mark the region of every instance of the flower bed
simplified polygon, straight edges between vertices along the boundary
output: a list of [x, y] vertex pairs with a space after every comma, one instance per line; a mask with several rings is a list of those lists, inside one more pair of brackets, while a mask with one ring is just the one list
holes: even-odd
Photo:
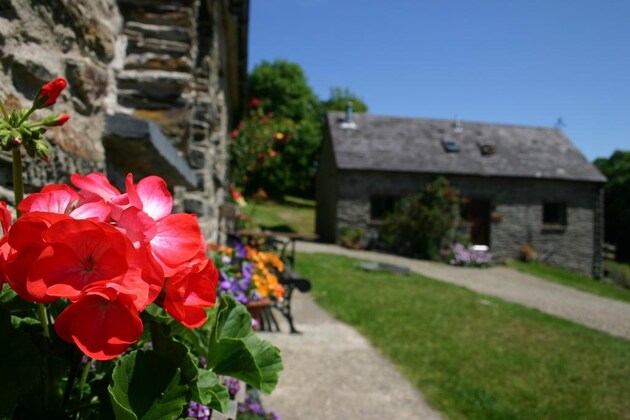
[[487, 267], [493, 264], [492, 254], [489, 251], [487, 247], [483, 247], [472, 245], [465, 246], [460, 243], [456, 243], [450, 248], [452, 249], [446, 251], [443, 255], [445, 261], [452, 265], [472, 267]]
[[218, 286], [218, 295], [230, 294], [240, 303], [244, 304], [265, 299], [273, 299], [278, 300], [283, 298], [284, 290], [282, 286], [278, 281], [277, 273], [284, 271], [284, 264], [278, 255], [272, 252], [260, 251], [239, 241], [235, 241], [232, 247], [215, 245], [211, 247], [213, 258], [220, 272], [220, 278]]

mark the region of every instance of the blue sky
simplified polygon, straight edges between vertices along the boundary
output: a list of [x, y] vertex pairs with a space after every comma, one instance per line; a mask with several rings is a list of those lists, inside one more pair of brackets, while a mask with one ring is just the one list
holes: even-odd
[[301, 64], [309, 82], [320, 98], [327, 99], [331, 86], [348, 87], [365, 100], [372, 114], [451, 119], [457, 114], [462, 120], [551, 127], [560, 116], [565, 124], [563, 129], [588, 159], [610, 156], [615, 149], [630, 150], [630, 0], [612, 0], [528, 0], [251, 0], [249, 51], [249, 69], [264, 60], [285, 59]]

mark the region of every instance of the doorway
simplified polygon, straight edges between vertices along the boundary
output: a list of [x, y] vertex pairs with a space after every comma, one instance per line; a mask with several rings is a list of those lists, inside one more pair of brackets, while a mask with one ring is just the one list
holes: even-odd
[[471, 243], [477, 245], [485, 245], [490, 246], [490, 225], [491, 203], [490, 199], [470, 198], [462, 207], [462, 218], [469, 227], [469, 232]]

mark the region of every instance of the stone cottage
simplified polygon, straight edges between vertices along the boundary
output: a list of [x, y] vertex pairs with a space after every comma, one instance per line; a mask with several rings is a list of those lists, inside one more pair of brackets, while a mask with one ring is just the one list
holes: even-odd
[[559, 129], [428, 119], [403, 118], [334, 112], [326, 114], [321, 160], [316, 186], [317, 209], [316, 231], [323, 240], [333, 242], [339, 240], [339, 230], [345, 226], [359, 226], [374, 235], [378, 226], [400, 197], [418, 191], [421, 185], [441, 175], [446, 177], [468, 199], [462, 213], [466, 231], [472, 243], [488, 245], [496, 258], [519, 257], [523, 244], [531, 244], [545, 262], [595, 277], [600, 277], [603, 218], [602, 188], [606, 178], [598, 172]]
[[[248, 0], [91, 0], [87, 1], [47, 0], [42, 1], [0, 0], [0, 98], [11, 108], [27, 104], [35, 95], [42, 84], [57, 77], [66, 77], [69, 85], [55, 105], [54, 112], [71, 114], [72, 118], [68, 124], [47, 134], [53, 146], [50, 165], [26, 159], [26, 188], [31, 191], [51, 182], [67, 182], [72, 172], [106, 171], [111, 180], [120, 187], [127, 172], [133, 172], [136, 179], [152, 174], [164, 177], [175, 194], [177, 210], [198, 214], [206, 238], [216, 241], [218, 228], [218, 209], [226, 196], [229, 131], [243, 104], [247, 65]], [[0, 153], [0, 199], [12, 202], [10, 156]]]

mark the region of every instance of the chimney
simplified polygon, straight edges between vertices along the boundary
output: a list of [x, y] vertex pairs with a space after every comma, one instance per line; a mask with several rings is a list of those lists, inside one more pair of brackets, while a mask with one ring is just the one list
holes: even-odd
[[349, 101], [346, 103], [345, 118], [341, 118], [337, 121], [340, 121], [340, 127], [343, 129], [357, 129], [357, 125], [356, 124], [353, 120], [353, 114], [352, 103], [353, 102]]

